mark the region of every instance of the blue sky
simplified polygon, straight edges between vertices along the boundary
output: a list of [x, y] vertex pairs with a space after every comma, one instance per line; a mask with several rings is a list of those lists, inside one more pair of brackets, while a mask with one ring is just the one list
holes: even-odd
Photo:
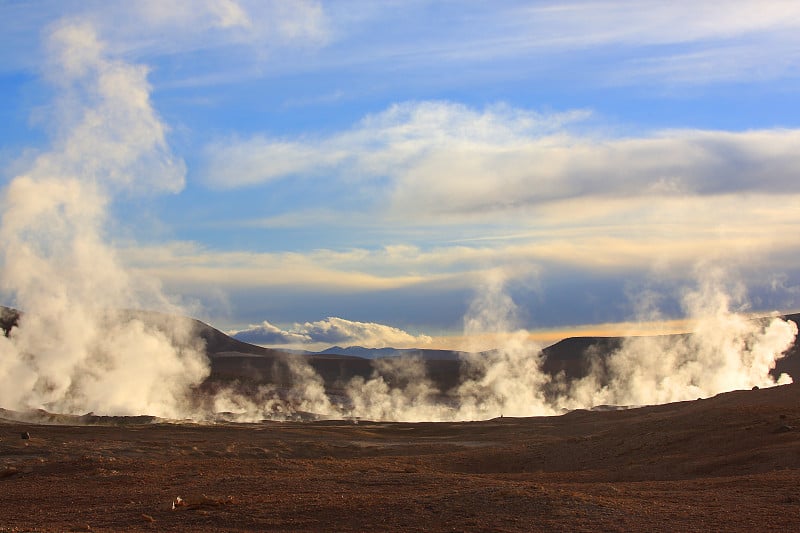
[[182, 174], [176, 183], [159, 186], [161, 167], [149, 159], [136, 164], [143, 185], [113, 191], [105, 237], [129, 271], [161, 281], [165, 292], [194, 314], [228, 330], [259, 324], [278, 339], [356, 342], [365, 331], [406, 346], [459, 332], [474, 296], [499, 279], [516, 306], [514, 325], [537, 330], [684, 315], [680, 295], [722, 269], [733, 308], [755, 311], [796, 310], [800, 291], [800, 105], [800, 5], [792, 1], [609, 1], [555, 2], [387, 1], [285, 2], [213, 0], [161, 2], [154, 1], [2, 1], [0, 10], [0, 161], [5, 184], [24, 172], [30, 161], [59, 143], [77, 116], [94, 108], [96, 91], [88, 86], [79, 99], [66, 98], [57, 63], [72, 60], [54, 49], [53, 35], [66, 26], [96, 36], [91, 49], [104, 61], [146, 69], [148, 106], [166, 140], [162, 155]]

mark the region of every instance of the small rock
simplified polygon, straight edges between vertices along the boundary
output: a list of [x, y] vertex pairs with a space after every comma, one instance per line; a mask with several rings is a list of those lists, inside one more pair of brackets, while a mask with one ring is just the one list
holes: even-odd
[[781, 414], [780, 413], [779, 417], [782, 421], [783, 420], [787, 418], [787, 415], [785, 414]]
[[794, 426], [788, 425], [782, 425], [775, 431], [778, 433], [784, 433], [792, 431], [795, 429]]
[[13, 476], [14, 475], [19, 473], [19, 471], [16, 467], [12, 467], [8, 466], [0, 470], [0, 479], [2, 479]]
[[29, 440], [30, 438], [30, 436], [29, 432], [26, 431], [21, 433], [21, 439], [24, 440]]
[[759, 388], [756, 384], [756, 386], [754, 386], [753, 385], [752, 390], [759, 390]]

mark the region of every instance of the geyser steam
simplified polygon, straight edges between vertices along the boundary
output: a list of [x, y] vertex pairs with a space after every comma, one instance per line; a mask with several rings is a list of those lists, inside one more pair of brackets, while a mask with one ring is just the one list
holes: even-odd
[[169, 417], [184, 416], [187, 390], [208, 376], [208, 363], [186, 320], [156, 326], [140, 315], [121, 310], [146, 306], [175, 311], [154, 285], [134, 278], [122, 268], [112, 248], [105, 242], [104, 229], [108, 222], [108, 206], [114, 194], [181, 190], [185, 172], [183, 163], [171, 156], [165, 140], [165, 128], [151, 106], [145, 68], [107, 58], [91, 26], [77, 22], [65, 22], [52, 28], [48, 40], [50, 55], [48, 74], [60, 94], [54, 119], [57, 126], [52, 149], [37, 156], [25, 173], [14, 178], [5, 193], [0, 241], [2, 289], [25, 313], [7, 338], [0, 336], [0, 405], [9, 408], [45, 408], [72, 413], [92, 410], [109, 414], [151, 414]]
[[633, 405], [656, 404], [707, 397], [726, 391], [791, 383], [791, 377], [784, 374], [776, 381], [769, 373], [793, 342], [798, 332], [796, 323], [776, 317], [761, 322], [732, 311], [733, 305], [742, 306], [744, 302], [744, 289], [740, 284], [727, 282], [725, 272], [717, 267], [700, 271], [697, 287], [684, 292], [682, 301], [684, 309], [695, 325], [693, 334], [649, 337], [628, 337], [622, 347], [602, 363], [597, 361], [591, 374], [570, 386], [569, 394], [562, 400], [566, 407], [584, 407], [588, 405], [610, 404]]
[[[682, 299], [684, 310], [696, 326], [692, 334], [626, 339], [621, 348], [603, 360], [595, 360], [590, 374], [571, 383], [559, 375], [553, 376], [542, 371], [542, 350], [529, 340], [527, 332], [515, 329], [515, 303], [504, 290], [502, 279], [494, 275], [489, 278], [471, 306], [465, 320], [465, 334], [495, 334], [500, 348], [484, 353], [465, 352], [462, 357], [460, 384], [449, 391], [439, 391], [426, 375], [424, 362], [416, 358], [394, 359], [377, 362], [371, 379], [353, 378], [346, 389], [346, 401], [340, 406], [316, 404], [319, 412], [333, 416], [352, 416], [370, 419], [412, 421], [486, 419], [503, 415], [526, 416], [558, 414], [564, 409], [587, 408], [603, 404], [642, 405], [696, 399], [736, 389], [791, 383], [791, 377], [783, 375], [776, 381], [769, 373], [795, 340], [797, 324], [777, 317], [759, 321], [733, 311], [734, 304], [741, 306], [745, 296], [742, 286], [725, 282], [724, 273], [717, 268], [701, 272], [696, 288], [685, 291]], [[308, 366], [295, 376], [300, 384], [314, 371]]]
[[[692, 334], [626, 339], [620, 349], [601, 360], [595, 358], [589, 375], [570, 382], [562, 375], [550, 375], [543, 370], [543, 355], [540, 347], [530, 341], [528, 332], [516, 328], [516, 305], [505, 290], [502, 277], [492, 273], [478, 293], [464, 321], [466, 337], [494, 335], [498, 349], [477, 354], [468, 346], [462, 355], [460, 382], [450, 390], [438, 390], [426, 372], [425, 362], [417, 357], [375, 360], [373, 375], [367, 379], [355, 376], [344, 388], [343, 394], [333, 401], [325, 393], [322, 379], [304, 359], [296, 358], [290, 364], [293, 388], [289, 395], [297, 409], [335, 417], [357, 417], [375, 420], [420, 421], [476, 420], [502, 416], [529, 416], [559, 414], [565, 409], [586, 408], [604, 404], [642, 405], [694, 399], [736, 389], [771, 386], [791, 382], [791, 377], [783, 375], [776, 381], [769, 373], [795, 339], [797, 325], [777, 317], [756, 321], [732, 310], [744, 307], [744, 290], [740, 285], [728, 283], [720, 269], [699, 270], [697, 286], [685, 291], [682, 298], [685, 313], [696, 325]], [[275, 415], [277, 391], [266, 388], [259, 391], [258, 398], [237, 397], [235, 402], [226, 404], [241, 413], [241, 419], [257, 420]]]

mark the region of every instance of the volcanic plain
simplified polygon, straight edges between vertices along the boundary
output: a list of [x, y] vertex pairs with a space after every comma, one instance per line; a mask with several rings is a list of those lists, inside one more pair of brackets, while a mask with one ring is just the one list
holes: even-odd
[[509, 418], [459, 423], [375, 423], [356, 421], [229, 423], [165, 423], [146, 417], [70, 416], [0, 411], [0, 531], [644, 531], [800, 531], [800, 384], [766, 389], [736, 391], [703, 400], [624, 410], [574, 411], [557, 417]]

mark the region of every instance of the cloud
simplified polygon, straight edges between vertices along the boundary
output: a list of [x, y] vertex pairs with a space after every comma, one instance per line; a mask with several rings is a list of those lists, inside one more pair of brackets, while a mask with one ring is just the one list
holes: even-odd
[[218, 141], [207, 146], [206, 182], [217, 188], [236, 188], [284, 179], [335, 177], [343, 187], [359, 182], [388, 180], [386, 200], [396, 212], [420, 215], [489, 215], [574, 198], [710, 196], [737, 193], [785, 194], [800, 191], [795, 172], [800, 160], [796, 147], [800, 141], [800, 129], [781, 129], [734, 132], [707, 130], [666, 130], [635, 137], [608, 137], [579, 132], [580, 121], [590, 116], [583, 110], [546, 114], [501, 105], [479, 110], [448, 102], [405, 102], [365, 118], [349, 130], [314, 139], [273, 139], [262, 136]]
[[549, 114], [511, 108], [502, 104], [490, 107], [481, 112], [460, 104], [434, 101], [430, 102], [406, 102], [393, 105], [382, 112], [366, 116], [351, 129], [325, 137], [296, 139], [274, 139], [259, 135], [246, 139], [228, 139], [210, 143], [207, 148], [206, 182], [217, 188], [236, 188], [296, 176], [315, 176], [332, 173], [342, 179], [353, 180], [387, 176], [398, 179], [429, 159], [452, 149], [466, 151], [484, 148], [494, 150], [513, 147], [522, 140], [542, 137], [559, 131], [565, 124], [586, 118], [590, 113], [581, 110]]
[[[329, 22], [321, 3], [313, 0], [297, 0], [292, 2], [249, 0], [176, 0], [168, 2], [149, 0], [130, 2], [112, 0], [79, 2], [42, 2], [34, 8], [13, 4], [0, 6], [0, 18], [15, 21], [15, 29], [0, 37], [0, 57], [5, 68], [26, 68], [35, 70], [41, 58], [36, 41], [32, 38], [49, 25], [65, 19], [81, 20], [92, 25], [107, 44], [110, 54], [155, 63], [167, 57], [182, 56], [180, 79], [174, 78], [162, 81], [185, 86], [200, 79], [223, 81], [235, 70], [247, 70], [250, 78], [262, 75], [260, 65], [276, 50], [313, 49], [325, 45], [331, 37]], [[209, 70], [218, 74], [208, 76]]]
[[[383, 28], [390, 20], [396, 24], [398, 8], [364, 9], [365, 15], [359, 19], [350, 13], [352, 9], [330, 8], [333, 25], [346, 34], [339, 39], [348, 44], [347, 34], [371, 38], [369, 47], [353, 48], [350, 54], [332, 59], [342, 64], [373, 64], [375, 69], [421, 70], [450, 65], [454, 79], [464, 75], [463, 65], [479, 65], [498, 76], [520, 78], [519, 63], [525, 63], [527, 73], [579, 80], [580, 84], [648, 85], [661, 84], [692, 85], [739, 81], [752, 82], [796, 77], [796, 66], [800, 56], [798, 33], [800, 16], [798, 5], [790, 0], [765, 3], [748, 0], [731, 0], [724, 3], [681, 1], [670, 2], [621, 0], [615, 1], [598, 0], [575, 2], [506, 2], [501, 5], [454, 5], [453, 11], [443, 10], [447, 25], [419, 25], [400, 34], [405, 40], [393, 39], [394, 33], [369, 31], [373, 28]], [[429, 2], [408, 3], [401, 11], [409, 20], [430, 19]], [[413, 39], [406, 38], [413, 31]]]
[[[166, 3], [155, 0], [148, 0], [143, 2], [118, 4], [114, 9], [126, 12], [133, 20], [123, 26], [129, 39], [121, 40], [151, 54], [160, 50], [147, 48], [146, 41], [172, 47], [171, 53], [219, 47], [243, 45], [261, 47], [278, 46], [290, 43], [294, 45], [321, 44], [327, 41], [328, 33], [325, 13], [321, 4], [313, 0], [300, 0], [289, 3], [277, 1], [221, 0], [179, 0]], [[172, 30], [169, 41], [156, 38], [159, 31]], [[145, 20], [149, 24], [143, 27], [134, 24]]]
[[[121, 257], [132, 272], [159, 279], [174, 292], [195, 292], [209, 286], [225, 290], [280, 288], [329, 294], [360, 294], [436, 285], [441, 288], [458, 289], [470, 288], [480, 274], [500, 267], [514, 279], [532, 279], [544, 272], [558, 272], [566, 267], [587, 273], [646, 272], [653, 268], [673, 269], [677, 276], [700, 258], [719, 260], [752, 271], [785, 269], [800, 248], [800, 238], [794, 230], [800, 223], [800, 194], [749, 193], [706, 196], [647, 195], [630, 198], [581, 198], [565, 200], [493, 217], [497, 226], [472, 225], [465, 220], [458, 233], [475, 237], [451, 240], [454, 222], [438, 217], [428, 230], [432, 244], [414, 244], [418, 237], [413, 228], [404, 233], [402, 226], [420, 222], [375, 217], [373, 230], [379, 232], [386, 226], [395, 243], [374, 248], [358, 247], [342, 250], [319, 249], [293, 253], [214, 250], [189, 241], [143, 246], [133, 245], [120, 250]], [[338, 227], [336, 218], [325, 219], [326, 227]], [[315, 224], [311, 215], [304, 223]]]
[[357, 322], [335, 317], [329, 317], [323, 320], [295, 324], [291, 330], [283, 330], [265, 321], [261, 324], [252, 326], [244, 330], [232, 331], [231, 335], [242, 341], [260, 344], [310, 344], [319, 343], [376, 348], [392, 347], [398, 348], [423, 346], [432, 343], [432, 338], [426, 335], [414, 335], [395, 327], [376, 323]]
[[[255, 0], [138, 1], [36, 2], [35, 7], [13, 2], [0, 5], [0, 18], [16, 22], [0, 35], [0, 69], [35, 64], [34, 35], [55, 18], [66, 15], [91, 19], [104, 37], [115, 39], [114, 52], [145, 61], [182, 55], [180, 78], [161, 80], [168, 86], [223, 83], [235, 72], [250, 78], [266, 77], [276, 72], [313, 72], [323, 69], [362, 69], [374, 76], [401, 75], [402, 83], [425, 79], [423, 73], [448, 69], [449, 79], [460, 82], [471, 71], [464, 66], [479, 66], [494, 77], [519, 78], [522, 74], [579, 79], [581, 83], [626, 85], [697, 84], [795, 78], [800, 57], [800, 9], [795, 2], [778, 0], [767, 3], [748, 0], [729, 0], [725, 2], [659, 1], [505, 2], [501, 5], [453, 3], [431, 7], [431, 2], [377, 3], [365, 0], [342, 2]], [[298, 62], [299, 50], [321, 51]], [[270, 69], [261, 68], [268, 57]], [[194, 70], [199, 62], [207, 68]]]
[[767, 6], [751, 0], [726, 1], [723, 10], [719, 4], [682, 0], [666, 3], [655, 0], [617, 0], [615, 1], [561, 2], [557, 4], [529, 5], [509, 9], [504, 15], [515, 14], [517, 27], [533, 25], [542, 31], [534, 32], [532, 39], [563, 46], [594, 46], [611, 43], [624, 43], [639, 45], [686, 43], [739, 37], [770, 32], [790, 31], [800, 25], [795, 17], [800, 14], [800, 8], [790, 0], [772, 2]]
[[395, 327], [374, 323], [356, 322], [334, 317], [330, 317], [324, 320], [315, 322], [306, 322], [300, 327], [300, 331], [304, 332], [317, 342], [327, 342], [337, 344], [346, 344], [377, 348], [414, 346], [418, 344], [429, 344], [432, 339], [425, 335], [415, 336]]
[[354, 293], [394, 289], [422, 282], [430, 278], [423, 275], [375, 270], [371, 272], [358, 267], [358, 257], [369, 256], [368, 250], [353, 250], [346, 252], [336, 252], [329, 250], [319, 250], [306, 253], [266, 253], [210, 250], [190, 242], [176, 242], [163, 245], [139, 246], [130, 246], [121, 250], [121, 255], [132, 270], [140, 274], [156, 278], [173, 287], [180, 288], [203, 285], [233, 288], [252, 287], [278, 287], [299, 286], [309, 290], [339, 293], [346, 292]]
[[645, 55], [632, 59], [606, 75], [606, 85], [617, 86], [627, 86], [635, 84], [653, 85], [667, 83], [669, 88], [680, 86], [694, 87], [718, 83], [733, 83], [745, 81], [751, 83], [766, 83], [783, 78], [790, 78], [800, 64], [800, 43], [792, 39], [787, 42], [771, 38], [756, 44], [750, 43], [724, 43], [685, 50], [674, 51], [670, 54], [650, 56]]
[[235, 338], [242, 341], [254, 344], [270, 345], [291, 344], [303, 344], [313, 342], [310, 336], [304, 333], [284, 330], [266, 321], [258, 325], [252, 325], [245, 329], [241, 330], [233, 330], [227, 333]]
[[[252, 26], [252, 21], [240, 4], [233, 0], [219, 0], [207, 4], [208, 10], [216, 16], [216, 24], [222, 28], [238, 27], [247, 28]], [[196, 2], [193, 4], [196, 6]]]

